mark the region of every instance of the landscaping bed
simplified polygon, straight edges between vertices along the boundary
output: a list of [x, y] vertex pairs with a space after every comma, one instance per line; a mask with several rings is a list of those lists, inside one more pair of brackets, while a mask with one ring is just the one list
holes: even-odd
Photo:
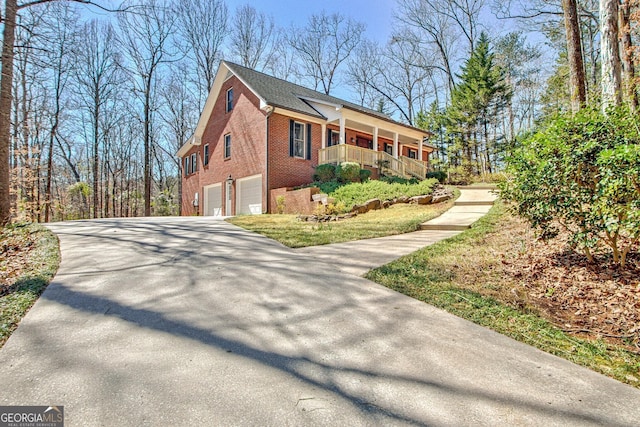
[[60, 258], [57, 239], [53, 233], [38, 224], [20, 224], [8, 226], [0, 231], [0, 347], [4, 344], [24, 316], [47, 286], [57, 270]]

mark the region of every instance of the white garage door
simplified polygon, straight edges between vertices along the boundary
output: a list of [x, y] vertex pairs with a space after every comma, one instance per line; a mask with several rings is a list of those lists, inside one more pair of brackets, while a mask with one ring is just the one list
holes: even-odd
[[205, 205], [204, 216], [222, 216], [222, 184], [216, 184], [204, 188], [205, 200]]
[[239, 214], [260, 214], [263, 212], [262, 205], [262, 175], [256, 175], [251, 177], [238, 179], [237, 184], [236, 213]]

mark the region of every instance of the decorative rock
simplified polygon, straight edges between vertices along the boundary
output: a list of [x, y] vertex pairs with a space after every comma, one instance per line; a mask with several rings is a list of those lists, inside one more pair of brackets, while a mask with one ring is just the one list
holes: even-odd
[[358, 214], [363, 214], [368, 212], [369, 210], [366, 205], [354, 205], [351, 211], [352, 212], [354, 212]]
[[389, 207], [393, 204], [393, 202], [388, 200], [386, 200], [382, 202], [382, 206], [384, 210], [385, 209]]
[[382, 204], [381, 200], [376, 198], [377, 199], [371, 199], [366, 201], [363, 205], [367, 207], [367, 211], [373, 210], [377, 210], [382, 208]]
[[433, 198], [433, 196], [429, 195], [424, 195], [420, 196], [415, 196], [410, 198], [408, 202], [420, 205], [426, 205], [431, 203]]

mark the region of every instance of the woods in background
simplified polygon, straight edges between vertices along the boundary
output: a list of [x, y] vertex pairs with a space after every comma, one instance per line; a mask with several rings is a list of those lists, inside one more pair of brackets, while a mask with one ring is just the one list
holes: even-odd
[[[273, 17], [248, 4], [231, 11], [224, 0], [130, 0], [110, 12], [82, 1], [17, 2], [6, 0], [3, 15], [3, 66], [0, 124], [0, 218], [5, 223], [10, 217], [38, 221], [126, 216], [179, 214], [181, 165], [174, 154], [192, 133], [222, 58], [391, 114], [397, 120], [432, 131], [431, 143], [438, 148], [431, 166], [446, 171], [451, 181], [469, 181], [501, 170], [505, 155], [518, 144], [518, 136], [530, 130], [545, 116], [561, 111], [576, 111], [586, 104], [637, 106], [640, 0], [537, 0], [533, 1], [445, 0], [397, 0], [390, 39], [383, 41], [366, 38], [366, 23], [331, 11], [310, 15], [304, 25], [277, 26]], [[510, 29], [500, 33], [493, 21]]]

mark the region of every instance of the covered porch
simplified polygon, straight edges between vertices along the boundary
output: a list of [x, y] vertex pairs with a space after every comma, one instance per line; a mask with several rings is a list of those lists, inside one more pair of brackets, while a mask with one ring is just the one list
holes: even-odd
[[327, 121], [321, 124], [322, 134], [322, 143], [318, 159], [319, 164], [350, 162], [357, 162], [364, 168], [376, 168], [381, 172], [407, 178], [425, 179], [429, 155], [435, 148], [424, 142], [430, 134], [424, 130], [393, 121], [384, 115], [357, 109], [351, 106], [333, 104], [318, 100], [306, 98], [304, 100], [325, 117]]

